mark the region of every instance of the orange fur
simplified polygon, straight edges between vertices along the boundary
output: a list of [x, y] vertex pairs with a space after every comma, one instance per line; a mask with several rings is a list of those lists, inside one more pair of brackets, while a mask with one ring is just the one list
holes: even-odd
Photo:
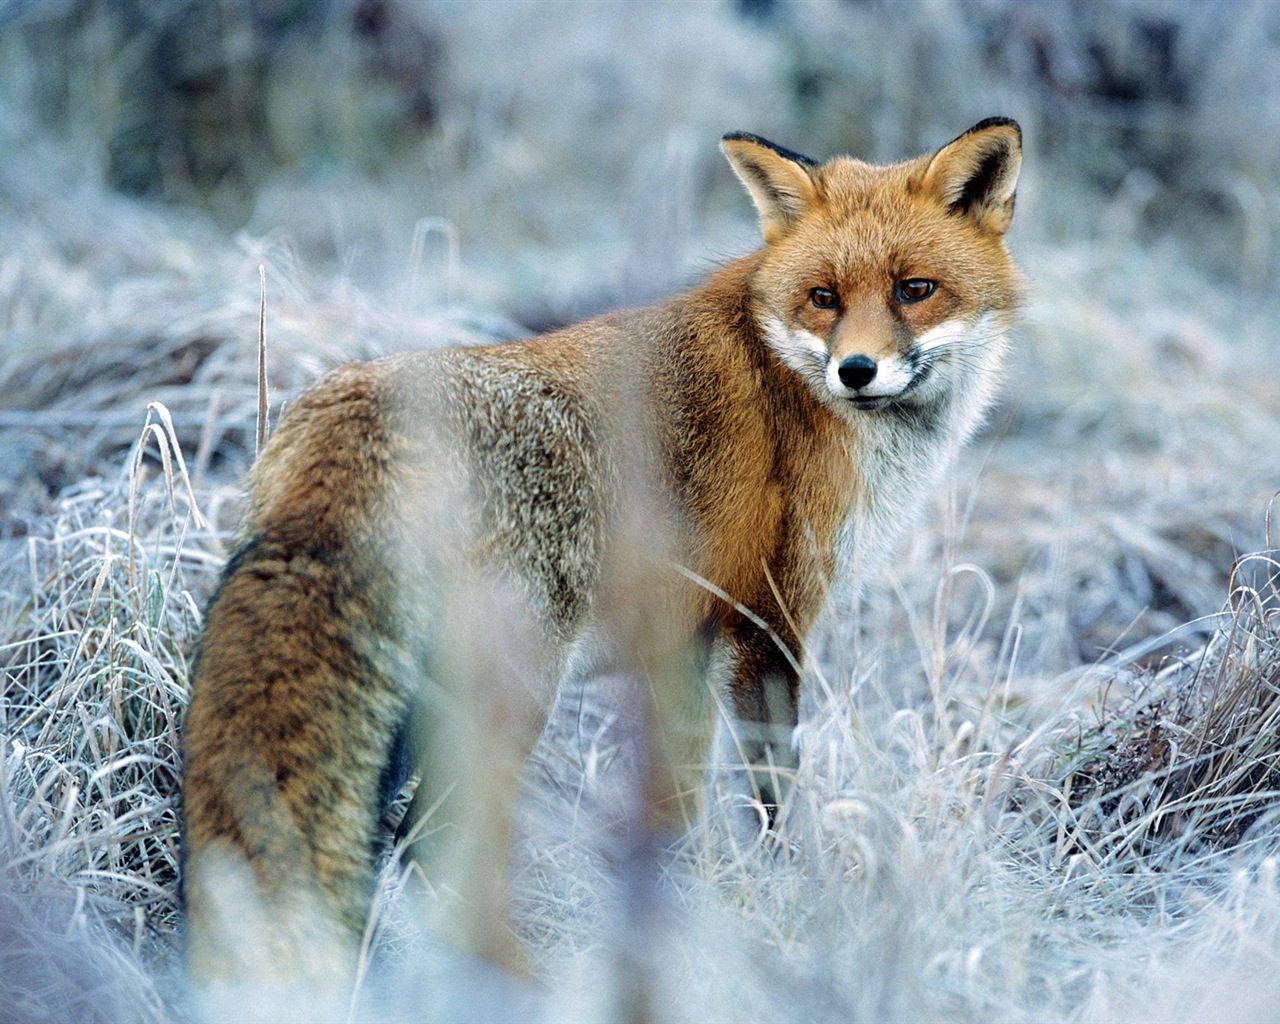
[[[495, 907], [518, 767], [537, 734], [561, 673], [610, 665], [651, 673], [661, 762], [671, 782], [656, 798], [665, 821], [678, 820], [722, 702], [742, 753], [744, 790], [775, 814], [788, 766], [804, 643], [836, 585], [861, 587], [991, 400], [1018, 284], [1005, 244], [1021, 150], [1017, 125], [994, 119], [916, 161], [880, 168], [844, 156], [819, 164], [748, 135], [725, 136], [724, 150], [759, 209], [766, 245], [661, 306], [602, 317], [522, 344], [414, 353], [335, 371], [292, 404], [255, 469], [241, 539], [208, 612], [185, 729], [185, 843], [190, 969], [203, 987], [258, 976], [345, 985], [372, 895], [374, 850], [395, 738], [408, 727], [425, 773], [408, 820], [458, 823], [454, 867], [472, 881], [456, 886], [476, 907]], [[225, 921], [214, 879], [239, 879], [265, 907], [265, 946]], [[513, 966], [521, 960], [501, 914], [486, 910], [475, 927], [457, 929], [471, 948]], [[523, 650], [515, 666], [499, 657], [505, 643]]]

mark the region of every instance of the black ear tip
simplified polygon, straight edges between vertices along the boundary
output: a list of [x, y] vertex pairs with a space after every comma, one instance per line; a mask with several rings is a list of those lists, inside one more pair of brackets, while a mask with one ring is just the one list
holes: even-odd
[[731, 142], [746, 142], [769, 150], [783, 158], [807, 168], [818, 167], [818, 161], [770, 141], [752, 133], [738, 131], [725, 134], [722, 138], [722, 143]]
[[980, 132], [996, 127], [1010, 127], [1021, 142], [1022, 131], [1018, 122], [1011, 118], [1000, 116], [993, 116], [985, 119], [976, 124], [963, 134], [968, 135]]

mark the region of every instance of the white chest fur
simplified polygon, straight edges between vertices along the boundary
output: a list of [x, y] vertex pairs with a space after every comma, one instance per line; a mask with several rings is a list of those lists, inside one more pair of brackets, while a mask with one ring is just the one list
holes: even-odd
[[867, 411], [850, 409], [846, 417], [849, 427], [847, 451], [856, 468], [860, 486], [837, 533], [834, 572], [828, 605], [860, 595], [868, 580], [890, 556], [901, 532], [913, 522], [927, 496], [934, 490], [982, 420], [994, 397], [1005, 340], [993, 317], [984, 317], [964, 338], [965, 357], [942, 361], [918, 402], [904, 408]]

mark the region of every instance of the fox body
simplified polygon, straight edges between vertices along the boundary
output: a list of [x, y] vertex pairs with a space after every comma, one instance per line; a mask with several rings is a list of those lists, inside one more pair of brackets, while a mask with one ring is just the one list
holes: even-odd
[[[409, 819], [428, 834], [470, 815], [470, 839], [451, 851], [464, 877], [453, 889], [481, 908], [459, 941], [507, 965], [520, 961], [498, 898], [516, 778], [564, 675], [620, 665], [667, 680], [654, 686], [655, 757], [670, 782], [655, 792], [657, 821], [679, 822], [721, 711], [760, 806], [776, 806], [790, 765], [803, 643], [833, 591], [862, 585], [991, 401], [1019, 286], [1003, 237], [1012, 216], [1021, 149], [1017, 124], [992, 118], [930, 155], [884, 167], [841, 156], [820, 164], [748, 134], [727, 135], [721, 146], [758, 207], [765, 245], [660, 306], [605, 316], [521, 343], [405, 354], [335, 370], [292, 404], [255, 467], [242, 533], [207, 614], [184, 731], [185, 888], [190, 972], [202, 986], [256, 976], [349, 979], [374, 890], [374, 857], [398, 751], [409, 750], [423, 777]], [[238, 886], [255, 895], [258, 931], [223, 896]]]

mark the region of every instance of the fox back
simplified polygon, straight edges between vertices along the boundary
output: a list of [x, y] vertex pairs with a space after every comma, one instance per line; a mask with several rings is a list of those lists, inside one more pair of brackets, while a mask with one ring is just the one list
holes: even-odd
[[717, 720], [729, 789], [773, 828], [797, 757], [792, 741], [806, 638], [834, 593], [863, 588], [993, 399], [1019, 279], [1005, 246], [1020, 162], [1020, 131], [1011, 120], [990, 119], [933, 153], [888, 167], [839, 156], [821, 164], [748, 134], [726, 135], [721, 147], [758, 208], [765, 245], [661, 305], [609, 315], [521, 343], [413, 353], [335, 370], [292, 404], [255, 468], [241, 536], [207, 614], [184, 732], [184, 841], [189, 971], [206, 993], [263, 981], [337, 997], [350, 982], [371, 904], [382, 814], [408, 766], [421, 776], [400, 833], [430, 878], [449, 878], [448, 932], [465, 947], [517, 970], [526, 962], [508, 927], [501, 886], [518, 775], [563, 678], [621, 670], [651, 681], [652, 828], [674, 830], [702, 811], [697, 792]]

